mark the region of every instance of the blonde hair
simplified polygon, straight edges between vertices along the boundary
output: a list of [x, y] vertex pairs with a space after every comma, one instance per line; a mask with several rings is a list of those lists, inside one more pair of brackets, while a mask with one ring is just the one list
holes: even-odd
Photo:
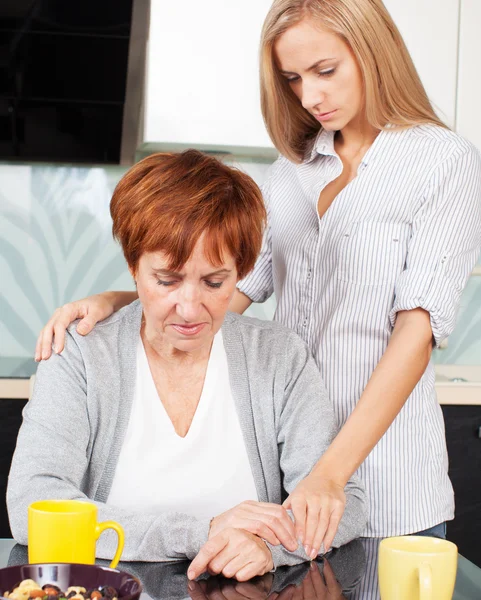
[[436, 115], [399, 31], [381, 0], [274, 0], [264, 23], [261, 40], [260, 63], [260, 79], [262, 112], [269, 135], [279, 152], [294, 162], [302, 162], [308, 142], [318, 133], [321, 127], [320, 123], [304, 109], [290, 88], [285, 78], [281, 76], [275, 62], [274, 47], [276, 40], [289, 28], [307, 18], [316, 22], [324, 29], [341, 37], [351, 49], [359, 66], [364, 84], [365, 109], [368, 122], [377, 129], [392, 127], [404, 128], [423, 123], [430, 123], [446, 127]]

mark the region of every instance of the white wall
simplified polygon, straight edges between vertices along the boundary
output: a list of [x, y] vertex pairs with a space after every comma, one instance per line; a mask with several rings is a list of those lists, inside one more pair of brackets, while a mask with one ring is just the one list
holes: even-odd
[[467, 137], [481, 150], [481, 22], [481, 0], [461, 0], [460, 31], [459, 58], [459, 72], [457, 106], [457, 129], [460, 134]]
[[[459, 0], [383, 0], [386, 6], [399, 29], [402, 35], [425, 87], [428, 95], [439, 115], [450, 127], [454, 127], [456, 118], [456, 87], [458, 56], [458, 36]], [[481, 0], [471, 0], [479, 3]]]

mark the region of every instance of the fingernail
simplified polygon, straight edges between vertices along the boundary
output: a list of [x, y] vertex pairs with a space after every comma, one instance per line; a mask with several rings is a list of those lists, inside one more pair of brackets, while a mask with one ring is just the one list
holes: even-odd
[[57, 353], [57, 349], [55, 344], [54, 345], [53, 343], [52, 348], [55, 353]]
[[313, 560], [317, 557], [318, 553], [316, 550], [317, 549], [312, 549], [312, 550], [310, 554], [310, 558]]
[[194, 571], [189, 569], [187, 572], [187, 575], [189, 579], [193, 579], [194, 577]]
[[306, 555], [309, 556], [311, 551], [311, 547], [309, 545], [305, 545], [304, 548]]
[[188, 586], [189, 591], [191, 591], [195, 588], [195, 584], [191, 581], [189, 581]]
[[311, 570], [315, 570], [317, 567], [316, 563], [312, 562], [310, 564], [310, 568]]
[[39, 362], [40, 360], [39, 356], [37, 355], [35, 355], [35, 359], [34, 357], [35, 362]]

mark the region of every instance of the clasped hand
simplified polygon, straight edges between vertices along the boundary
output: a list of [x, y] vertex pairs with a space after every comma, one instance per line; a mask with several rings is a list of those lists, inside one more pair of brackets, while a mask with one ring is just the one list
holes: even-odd
[[205, 571], [215, 574], [222, 574], [227, 577], [234, 577], [241, 582], [258, 575], [262, 575], [273, 568], [272, 554], [264, 540], [274, 545], [282, 545], [293, 552], [297, 547], [294, 525], [286, 509], [279, 505], [253, 501], [246, 501], [212, 519], [209, 534], [209, 538], [189, 567], [188, 574], [189, 579], [194, 579]]

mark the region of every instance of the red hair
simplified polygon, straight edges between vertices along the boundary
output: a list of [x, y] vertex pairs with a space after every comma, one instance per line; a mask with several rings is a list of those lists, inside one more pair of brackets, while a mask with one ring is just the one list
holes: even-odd
[[246, 174], [196, 150], [188, 150], [181, 153], [160, 153], [149, 156], [136, 164], [122, 177], [114, 191], [110, 205], [110, 210], [113, 221], [113, 235], [121, 244], [125, 258], [131, 270], [135, 272], [142, 253], [161, 251], [166, 254], [170, 261], [169, 269], [177, 271], [187, 262], [200, 236], [204, 234], [205, 254], [212, 264], [219, 265], [223, 263], [223, 254], [227, 251], [235, 260], [239, 278], [243, 278], [253, 267], [261, 247], [266, 214], [261, 192], [253, 180]]

